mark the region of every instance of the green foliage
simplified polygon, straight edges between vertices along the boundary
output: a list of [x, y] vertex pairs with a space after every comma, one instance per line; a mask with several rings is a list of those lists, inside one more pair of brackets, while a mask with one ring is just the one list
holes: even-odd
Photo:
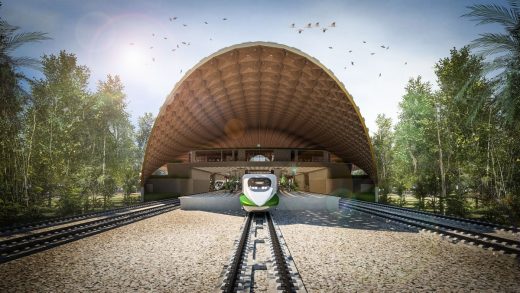
[[495, 77], [495, 84], [493, 101], [500, 109], [504, 116], [504, 122], [506, 122], [514, 127], [518, 127], [520, 116], [520, 37], [519, 29], [520, 27], [520, 1], [516, 0], [509, 1], [510, 7], [502, 6], [495, 4], [477, 4], [469, 7], [470, 12], [464, 15], [478, 22], [478, 24], [495, 24], [501, 26], [505, 31], [501, 33], [485, 33], [471, 43], [473, 47], [479, 49], [481, 54], [491, 60], [486, 66], [486, 70], [490, 72], [497, 71], [500, 73]]
[[141, 155], [141, 159], [145, 158], [144, 157], [144, 153], [147, 142], [152, 130], [155, 119], [152, 114], [153, 113], [145, 113], [143, 116], [139, 117], [138, 122], [138, 129], [136, 134], [136, 138], [138, 150]]
[[12, 134], [16, 142], [13, 146], [20, 146], [18, 158], [12, 157], [17, 153], [3, 153], [3, 158], [19, 167], [6, 176], [10, 185], [1, 186], [0, 191], [9, 189], [12, 191], [0, 193], [0, 198], [14, 204], [25, 204], [25, 213], [29, 207], [57, 208], [58, 214], [67, 215], [99, 208], [108, 208], [112, 205], [111, 199], [116, 190], [122, 189], [127, 197], [137, 189], [140, 161], [140, 156], [136, 145], [134, 131], [127, 112], [123, 85], [118, 77], [109, 75], [105, 81], [100, 81], [96, 92], [92, 93], [88, 90], [89, 70], [86, 66], [78, 65], [76, 55], [62, 51], [56, 55], [43, 55], [42, 60], [42, 69], [45, 77], [31, 83], [31, 94], [23, 105], [23, 115], [15, 115], [16, 119], [2, 124], [19, 131]]
[[[417, 201], [414, 206], [421, 209], [428, 209], [454, 215], [467, 216], [471, 211], [470, 199], [484, 207], [486, 217], [502, 222], [518, 223], [519, 206], [519, 185], [514, 178], [519, 177], [520, 145], [516, 138], [520, 133], [520, 128], [511, 126], [507, 121], [508, 116], [491, 96], [496, 82], [485, 79], [485, 68], [482, 58], [471, 54], [468, 47], [457, 50], [452, 48], [449, 56], [440, 60], [434, 65], [439, 90], [433, 91], [430, 84], [422, 82], [420, 78], [410, 80], [400, 105], [400, 114], [393, 135], [386, 136], [389, 141], [391, 158], [388, 167], [390, 176], [385, 180], [380, 178], [383, 188], [400, 194], [397, 204], [403, 205], [404, 191], [412, 192]], [[379, 130], [373, 138], [378, 163], [378, 173], [383, 174], [382, 153], [384, 133], [390, 133], [381, 116], [377, 120]], [[381, 200], [388, 200], [383, 191]], [[512, 76], [516, 71], [506, 73]]]
[[384, 115], [378, 114], [376, 120], [376, 124], [378, 128], [376, 132], [372, 137], [378, 172], [378, 183], [381, 197], [385, 200], [388, 193], [391, 192], [391, 188], [390, 184], [392, 175], [389, 167], [392, 163], [393, 157], [393, 135], [391, 118], [389, 118]]

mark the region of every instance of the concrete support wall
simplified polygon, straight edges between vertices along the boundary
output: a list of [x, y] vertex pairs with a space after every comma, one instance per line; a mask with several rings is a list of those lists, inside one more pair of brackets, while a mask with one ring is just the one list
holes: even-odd
[[375, 185], [371, 179], [366, 175], [362, 175], [360, 176], [354, 176], [353, 179], [353, 191], [357, 193], [374, 192]]
[[189, 164], [176, 163], [172, 164], [167, 164], [168, 174], [170, 176], [171, 176], [179, 178], [190, 178], [191, 176], [191, 165]]
[[211, 173], [196, 169], [192, 169], [191, 172], [191, 177], [192, 187], [191, 192], [186, 194], [194, 194], [198, 193], [207, 192], [209, 191], [210, 177]]
[[351, 178], [336, 178], [332, 179], [327, 179], [327, 194], [338, 195], [351, 195], [353, 189], [352, 180]]
[[[306, 174], [304, 175], [308, 175], [309, 192], [312, 192], [324, 194], [333, 194], [350, 195], [353, 190], [353, 182], [350, 173], [349, 167], [345, 164], [337, 164], [324, 169]], [[296, 178], [297, 181], [300, 178]]]
[[304, 192], [305, 184], [305, 178], [304, 174], [299, 174], [295, 176], [295, 180], [297, 183], [299, 187], [299, 190], [303, 190]]
[[309, 192], [311, 192], [325, 194], [327, 193], [327, 185], [328, 173], [327, 169], [317, 171], [308, 173], [309, 179]]
[[173, 193], [184, 194], [191, 189], [191, 179], [187, 178], [172, 178], [166, 177], [164, 178], [152, 178], [148, 179], [146, 186], [146, 193]]

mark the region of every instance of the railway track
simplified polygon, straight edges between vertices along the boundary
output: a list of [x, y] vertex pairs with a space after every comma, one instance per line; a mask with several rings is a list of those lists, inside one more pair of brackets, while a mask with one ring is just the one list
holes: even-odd
[[[501, 225], [488, 222], [465, 218], [453, 216], [443, 215], [431, 212], [415, 210], [413, 209], [401, 207], [378, 203], [368, 202], [364, 202], [374, 206], [378, 206], [388, 208], [393, 210], [397, 210], [404, 211], [410, 213], [418, 214], [451, 221], [474, 225], [482, 227], [486, 227], [490, 228], [494, 230], [505, 231], [513, 233], [520, 233], [520, 229], [518, 227]], [[359, 202], [363, 203], [363, 201], [353, 199], [349, 199], [354, 202]]]
[[270, 213], [266, 212], [247, 213], [248, 214], [243, 226], [241, 236], [236, 242], [235, 251], [229, 263], [224, 269], [219, 287], [220, 292], [253, 292], [257, 291], [280, 292], [306, 292], [305, 288], [283, 238], [280, 233], [275, 224]]
[[37, 232], [0, 241], [0, 263], [2, 263], [54, 247], [60, 245], [125, 225], [171, 211], [179, 207], [180, 203], [178, 200], [169, 200], [151, 205], [138, 207], [123, 213], [114, 213], [101, 219], [95, 219], [95, 217], [90, 221], [81, 221], [81, 223], [69, 225], [64, 227], [59, 226], [54, 229], [45, 229], [45, 231]]
[[510, 254], [520, 257], [520, 243], [518, 234], [512, 229], [505, 230], [504, 226], [494, 225], [489, 223], [433, 214], [402, 208], [398, 208], [390, 206], [347, 199], [342, 199], [340, 202], [340, 208], [346, 208], [362, 212], [388, 220], [444, 235], [455, 241], [461, 241]]
[[40, 221], [17, 225], [9, 226], [0, 228], [0, 238], [20, 233], [28, 232], [49, 227], [66, 224], [77, 221], [92, 219], [92, 218], [108, 216], [115, 213], [122, 213], [128, 211], [134, 210], [140, 208], [144, 208], [173, 201], [179, 201], [176, 199], [171, 200], [155, 201], [150, 202], [142, 203], [130, 206], [95, 212], [87, 213], [78, 215], [63, 217], [54, 218], [46, 220]]

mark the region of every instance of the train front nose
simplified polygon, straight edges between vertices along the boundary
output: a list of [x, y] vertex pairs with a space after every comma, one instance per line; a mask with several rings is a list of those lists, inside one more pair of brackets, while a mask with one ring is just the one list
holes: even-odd
[[272, 187], [272, 183], [271, 179], [263, 177], [255, 177], [247, 179], [247, 185], [246, 196], [253, 202], [258, 206], [262, 206], [272, 197], [273, 193]]

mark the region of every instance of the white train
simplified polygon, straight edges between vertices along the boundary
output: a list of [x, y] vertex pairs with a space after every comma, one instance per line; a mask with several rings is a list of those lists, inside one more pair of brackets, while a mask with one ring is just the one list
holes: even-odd
[[242, 186], [243, 192], [240, 196], [240, 202], [244, 209], [249, 212], [256, 211], [263, 211], [277, 206], [279, 202], [279, 198], [277, 194], [277, 177], [273, 174], [245, 174], [242, 178]]

